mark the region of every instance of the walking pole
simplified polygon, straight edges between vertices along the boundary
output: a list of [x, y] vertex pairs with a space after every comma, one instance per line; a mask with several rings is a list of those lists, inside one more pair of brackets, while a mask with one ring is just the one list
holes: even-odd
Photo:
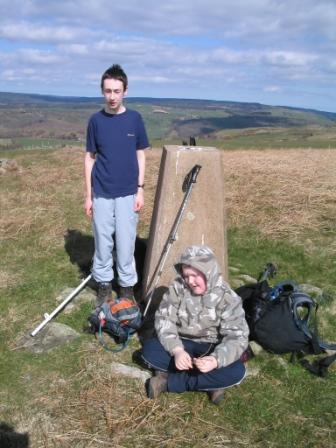
[[90, 275], [86, 277], [80, 285], [66, 298], [64, 300], [51, 314], [45, 313], [44, 316], [44, 320], [31, 332], [31, 336], [34, 337], [41, 330], [45, 327], [47, 323], [53, 319], [74, 297], [79, 293], [90, 280], [92, 278], [92, 274], [90, 274]]
[[150, 292], [148, 296], [147, 304], [143, 315], [146, 316], [148, 310], [153, 297], [154, 291], [155, 291], [163, 271], [164, 266], [170, 250], [172, 245], [176, 239], [176, 234], [190, 195], [192, 191], [193, 185], [196, 181], [201, 167], [200, 165], [195, 165], [185, 178], [182, 189], [186, 192], [182, 203], [177, 215], [172, 229], [169, 235], [166, 243], [163, 250], [162, 254], [157, 267], [153, 274], [152, 279], [149, 286], [153, 283], [155, 276], [157, 275], [155, 283]]
[[257, 280], [260, 284], [263, 281], [268, 280], [268, 278], [272, 278], [277, 275], [277, 270], [276, 266], [272, 263], [267, 263], [265, 268], [263, 272], [259, 274], [259, 276]]

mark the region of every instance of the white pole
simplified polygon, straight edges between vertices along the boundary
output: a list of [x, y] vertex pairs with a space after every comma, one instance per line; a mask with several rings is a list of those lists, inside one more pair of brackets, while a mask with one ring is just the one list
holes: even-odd
[[45, 313], [44, 316], [45, 320], [31, 332], [31, 336], [33, 337], [50, 321], [69, 303], [90, 280], [92, 278], [92, 274], [89, 275], [89, 276], [85, 278], [81, 284], [66, 298], [64, 300], [51, 314]]

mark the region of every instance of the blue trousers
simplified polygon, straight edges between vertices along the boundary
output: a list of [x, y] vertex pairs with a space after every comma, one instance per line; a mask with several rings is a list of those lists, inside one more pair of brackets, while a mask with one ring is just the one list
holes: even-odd
[[[207, 373], [203, 373], [195, 368], [191, 370], [181, 371], [176, 369], [174, 359], [163, 347], [157, 338], [153, 338], [145, 341], [142, 351], [142, 357], [145, 362], [150, 368], [168, 373], [168, 392], [181, 393], [187, 391], [209, 391], [219, 389], [228, 388], [238, 384], [244, 379], [245, 373], [245, 366], [239, 359], [228, 366], [215, 369]], [[187, 353], [192, 357], [199, 357], [209, 355], [213, 351], [214, 345], [209, 343], [200, 343], [185, 339], [182, 339], [183, 346]]]
[[133, 286], [138, 282], [134, 256], [136, 234], [138, 219], [138, 213], [134, 211], [134, 195], [129, 196], [112, 199], [98, 197], [94, 197], [93, 202], [93, 228], [95, 247], [92, 272], [94, 279], [98, 282], [108, 282], [112, 280], [114, 276], [113, 269], [113, 257], [112, 253], [114, 244], [113, 235], [115, 235], [116, 249], [116, 267], [118, 275], [118, 282], [121, 287]]

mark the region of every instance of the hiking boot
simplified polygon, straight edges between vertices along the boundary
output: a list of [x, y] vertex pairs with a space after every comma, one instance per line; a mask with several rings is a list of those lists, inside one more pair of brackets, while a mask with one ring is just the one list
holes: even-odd
[[240, 361], [244, 363], [245, 363], [251, 359], [255, 356], [253, 351], [250, 345], [248, 345], [248, 347], [243, 353], [240, 357]]
[[96, 300], [96, 306], [98, 307], [100, 306], [111, 296], [112, 292], [112, 287], [111, 282], [101, 282], [99, 283], [98, 284], [98, 292]]
[[216, 405], [217, 405], [221, 402], [224, 397], [224, 389], [218, 389], [209, 392], [210, 401]]
[[120, 286], [119, 293], [119, 297], [122, 298], [126, 298], [134, 300], [135, 299], [134, 294], [133, 286], [128, 286], [126, 287]]
[[158, 397], [162, 392], [166, 392], [167, 391], [168, 381], [168, 373], [166, 372], [162, 372], [156, 371], [154, 376], [149, 380], [148, 387], [148, 397], [152, 399], [154, 399]]

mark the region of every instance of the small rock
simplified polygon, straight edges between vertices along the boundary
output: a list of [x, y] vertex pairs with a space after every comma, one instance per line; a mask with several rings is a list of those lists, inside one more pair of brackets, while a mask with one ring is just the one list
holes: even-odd
[[246, 368], [246, 377], [254, 377], [258, 376], [260, 372], [260, 368], [259, 367], [247, 365]]
[[274, 358], [277, 363], [282, 367], [286, 368], [287, 370], [288, 366], [288, 362], [285, 359], [280, 356], [278, 356]]
[[257, 343], [258, 342], [253, 341], [252, 340], [249, 344], [254, 354], [256, 355], [260, 354], [263, 350], [262, 346]]
[[235, 278], [231, 280], [230, 283], [231, 288], [235, 289], [241, 287], [239, 286], [243, 286], [245, 284], [243, 280], [236, 278]]
[[246, 274], [242, 274], [237, 277], [242, 280], [246, 283], [257, 283], [257, 280], [254, 278]]
[[19, 169], [19, 167], [16, 160], [14, 159], [0, 159], [0, 162], [1, 174], [5, 174], [6, 172], [13, 171], [18, 171]]
[[55, 348], [59, 346], [72, 341], [78, 337], [80, 333], [78, 333], [70, 327], [64, 324], [54, 322], [50, 322], [33, 338], [30, 334], [26, 334], [21, 338], [20, 338], [16, 345], [16, 349], [22, 348], [30, 351], [34, 353], [42, 353], [50, 351]]
[[140, 379], [143, 383], [147, 382], [145, 381], [152, 376], [150, 372], [134, 367], [123, 364], [122, 363], [112, 362], [110, 366], [112, 372], [115, 373], [121, 374], [121, 375], [133, 378]]

